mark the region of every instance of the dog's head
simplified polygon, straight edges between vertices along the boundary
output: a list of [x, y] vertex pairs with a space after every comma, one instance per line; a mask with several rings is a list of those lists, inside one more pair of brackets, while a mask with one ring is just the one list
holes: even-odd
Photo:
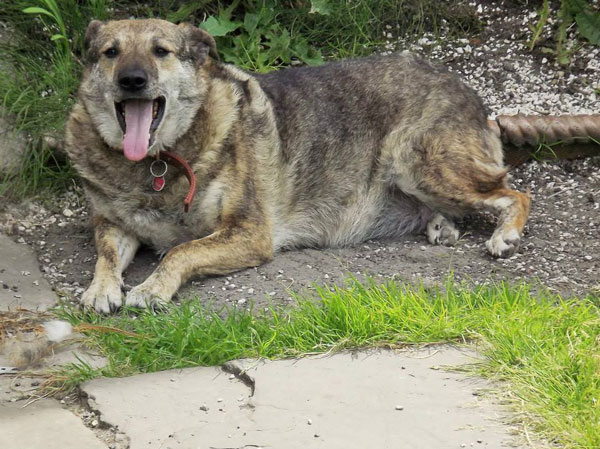
[[201, 68], [212, 58], [218, 58], [214, 39], [204, 31], [189, 24], [176, 25], [162, 20], [148, 19], [101, 22], [93, 21], [88, 27], [86, 34], [87, 57], [88, 61], [80, 91], [80, 95], [99, 133], [109, 146], [123, 151], [128, 160], [138, 161], [174, 144], [189, 128], [195, 115], [202, 103], [207, 89]]

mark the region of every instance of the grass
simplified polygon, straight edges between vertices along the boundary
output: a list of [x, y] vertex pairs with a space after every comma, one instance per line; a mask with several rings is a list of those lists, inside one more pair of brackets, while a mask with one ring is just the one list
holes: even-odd
[[527, 285], [512, 286], [502, 284], [471, 289], [455, 286], [450, 282], [442, 289], [416, 288], [394, 282], [362, 285], [353, 280], [348, 287], [334, 289], [318, 288], [314, 297], [300, 297], [290, 311], [273, 309], [260, 313], [233, 308], [212, 312], [196, 299], [169, 308], [163, 313], [125, 311], [118, 316], [104, 317], [66, 308], [60, 313], [74, 324], [109, 326], [132, 332], [135, 336], [109, 332], [89, 332], [90, 342], [110, 359], [107, 367], [97, 371], [84, 364], [72, 365], [55, 380], [60, 388], [72, 387], [84, 380], [101, 375], [116, 376], [201, 365], [218, 365], [232, 359], [252, 357], [277, 358], [369, 347], [400, 347], [404, 345], [455, 342], [476, 343], [483, 356], [482, 362], [468, 369], [487, 378], [504, 382], [503, 389], [510, 391], [515, 405], [523, 414], [526, 425], [554, 443], [570, 448], [600, 448], [600, 297], [566, 299], [547, 293], [533, 295]]
[[289, 24], [293, 31], [304, 36], [311, 42], [318, 43], [319, 48], [330, 58], [338, 58], [362, 56], [370, 54], [390, 40], [400, 37], [416, 40], [426, 32], [431, 32], [438, 36], [444, 31], [447, 37], [463, 37], [481, 32], [484, 26], [475, 13], [475, 8], [460, 0], [452, 0], [445, 2], [422, 0], [365, 0], [353, 2], [349, 1], [329, 2], [332, 6], [326, 16], [316, 14], [304, 13], [298, 17], [293, 10], [282, 11], [282, 21]]
[[[0, 194], [16, 198], [21, 198], [41, 193], [47, 196], [65, 188], [74, 176], [74, 172], [64, 158], [46, 145], [44, 137], [50, 136], [57, 140], [61, 140], [67, 114], [73, 104], [81, 69], [77, 59], [64, 39], [51, 42], [50, 37], [53, 32], [53, 25], [48, 20], [23, 13], [24, 7], [32, 2], [16, 1], [5, 7], [0, 17], [0, 22], [7, 23], [13, 27], [14, 38], [0, 46], [0, 58], [8, 69], [6, 76], [0, 77], [0, 112], [6, 115], [14, 124], [15, 130], [28, 136], [27, 153], [20, 171], [0, 181]], [[67, 6], [77, 2], [70, 0], [63, 3]]]

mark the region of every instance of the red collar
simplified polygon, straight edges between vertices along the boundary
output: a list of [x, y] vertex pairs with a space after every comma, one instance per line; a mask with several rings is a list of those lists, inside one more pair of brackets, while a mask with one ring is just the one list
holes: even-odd
[[[187, 162], [177, 154], [165, 151], [161, 151], [157, 159], [153, 164], [158, 161], [162, 160], [168, 163], [178, 166], [178, 168], [182, 169], [190, 184], [189, 192], [188, 193], [184, 200], [184, 211], [187, 213], [193, 200], [196, 189], [196, 183], [195, 176], [191, 168]], [[151, 165], [151, 173], [154, 177], [153, 184], [153, 189], [156, 191], [161, 191], [164, 187], [165, 182], [164, 175], [166, 172], [166, 164], [164, 170], [159, 173], [155, 173]]]

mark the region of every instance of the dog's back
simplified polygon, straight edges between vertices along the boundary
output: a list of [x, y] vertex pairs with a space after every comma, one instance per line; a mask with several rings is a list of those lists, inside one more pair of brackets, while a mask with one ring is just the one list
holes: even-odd
[[[284, 209], [288, 213], [279, 215], [280, 232], [275, 233], [276, 246], [332, 245], [337, 246], [359, 242], [368, 238], [386, 236], [391, 237], [423, 229], [432, 212], [434, 204], [417, 200], [423, 170], [414, 170], [415, 166], [421, 165], [429, 152], [423, 142], [430, 137], [450, 131], [457, 137], [474, 133], [480, 135], [483, 144], [488, 138], [490, 148], [482, 149], [488, 155], [486, 163], [497, 166], [502, 174], [502, 155], [497, 141], [486, 130], [486, 111], [479, 97], [453, 74], [442, 67], [434, 66], [414, 55], [404, 53], [394, 55], [342, 61], [318, 67], [306, 67], [287, 69], [256, 77], [272, 103], [281, 143], [280, 169], [286, 171], [276, 199], [278, 210]], [[447, 165], [462, 157], [455, 152], [448, 155]], [[446, 211], [454, 216], [460, 214], [464, 209]]]

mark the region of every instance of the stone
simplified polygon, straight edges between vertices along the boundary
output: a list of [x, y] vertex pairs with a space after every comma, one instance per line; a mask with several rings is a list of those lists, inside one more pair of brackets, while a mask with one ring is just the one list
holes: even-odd
[[[232, 362], [249, 375], [229, 379], [229, 373], [216, 368], [193, 368], [148, 374], [119, 379], [95, 379], [82, 386], [89, 399], [89, 405], [100, 413], [102, 421], [116, 426], [130, 438], [131, 449], [176, 448], [193, 448], [284, 447], [288, 449], [315, 447], [315, 440], [328, 449], [362, 449], [366, 447], [427, 447], [440, 449], [460, 447], [461, 443], [484, 440], [489, 447], [499, 448], [513, 442], [509, 427], [502, 424], [503, 410], [476, 392], [481, 388], [490, 388], [486, 382], [441, 369], [431, 370], [431, 366], [459, 365], [473, 361], [472, 354], [450, 347], [400, 353], [381, 351], [305, 358], [297, 360]], [[406, 409], [401, 414], [394, 409], [399, 403]], [[253, 378], [255, 395], [251, 395]]]
[[14, 125], [11, 120], [7, 118], [6, 111], [0, 106], [0, 176], [12, 175], [18, 172], [26, 155], [27, 143], [25, 136], [13, 127]]
[[[0, 176], [15, 174], [20, 168], [26, 154], [27, 142], [24, 135], [15, 129], [14, 123], [7, 110], [0, 106]], [[0, 44], [8, 42], [12, 39], [12, 33], [4, 23], [0, 22]], [[5, 58], [0, 58], [0, 73], [4, 76], [11, 76], [14, 72], [13, 67], [6, 62]]]
[[73, 449], [77, 448], [96, 449], [107, 449], [106, 445], [96, 438], [93, 432], [84, 425], [82, 421], [68, 410], [64, 409], [57, 401], [49, 399], [41, 399], [23, 407], [26, 402], [20, 401], [5, 403], [0, 403], [0, 447], [4, 449]]
[[0, 234], [0, 311], [13, 310], [19, 307], [31, 310], [44, 311], [55, 305], [58, 300], [57, 295], [52, 290], [49, 284], [40, 272], [37, 259], [31, 248], [24, 244], [15, 243], [7, 236]]

